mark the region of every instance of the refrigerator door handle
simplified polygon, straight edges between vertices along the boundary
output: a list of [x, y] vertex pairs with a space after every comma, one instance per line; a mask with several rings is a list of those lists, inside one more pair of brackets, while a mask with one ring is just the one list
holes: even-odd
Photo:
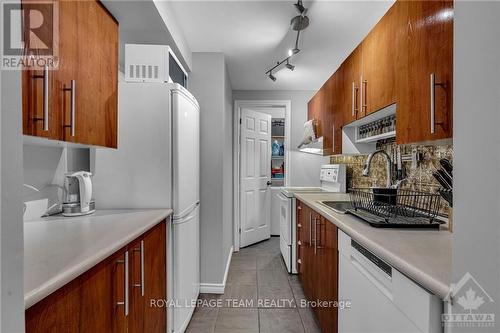
[[172, 219], [174, 225], [175, 224], [181, 224], [190, 220], [194, 217], [200, 213], [196, 211], [199, 209], [199, 203], [197, 203], [194, 205], [187, 211], [181, 215], [177, 216], [174, 215]]
[[175, 220], [179, 220], [184, 218], [188, 216], [196, 209], [197, 209], [200, 204], [200, 202], [197, 202], [194, 204], [185, 211], [183, 212], [179, 215], [175, 215], [175, 213], [174, 212], [173, 219]]

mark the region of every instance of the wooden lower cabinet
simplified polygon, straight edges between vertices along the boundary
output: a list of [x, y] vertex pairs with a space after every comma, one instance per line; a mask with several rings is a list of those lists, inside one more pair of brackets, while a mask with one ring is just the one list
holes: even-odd
[[[26, 310], [26, 332], [165, 332], [167, 321], [165, 307], [150, 307], [150, 299], [166, 299], [166, 222], [162, 222], [142, 236], [69, 283]], [[128, 314], [126, 310], [126, 294], [128, 290]], [[128, 269], [128, 287], [125, 274]]]
[[[338, 243], [337, 239], [338, 228], [332, 223], [301, 202], [297, 201], [297, 245], [298, 275], [307, 299], [322, 304], [313, 308], [315, 314], [322, 332], [325, 333], [333, 333], [338, 331], [338, 309], [332, 305], [338, 300]], [[329, 306], [324, 306], [327, 301]]]

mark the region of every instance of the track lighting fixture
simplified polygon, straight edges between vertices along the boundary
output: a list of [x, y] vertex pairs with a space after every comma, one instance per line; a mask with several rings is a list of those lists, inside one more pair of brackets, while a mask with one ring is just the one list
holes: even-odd
[[294, 48], [288, 50], [287, 54], [287, 58], [277, 62], [275, 66], [267, 70], [265, 74], [273, 81], [276, 81], [276, 77], [271, 73], [283, 64], [285, 64], [285, 67], [292, 71], [295, 69], [295, 65], [290, 64], [290, 58], [300, 52], [299, 45], [300, 32], [308, 27], [309, 23], [309, 18], [306, 16], [307, 10], [302, 4], [302, 0], [298, 0], [297, 4], [294, 5], [299, 13], [299, 15], [295, 16], [291, 21], [291, 29], [297, 32]]

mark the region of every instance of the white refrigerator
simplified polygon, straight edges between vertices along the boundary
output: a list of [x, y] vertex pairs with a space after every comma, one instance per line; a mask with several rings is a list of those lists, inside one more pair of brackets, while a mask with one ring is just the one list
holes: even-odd
[[128, 83], [124, 82], [119, 84], [118, 149], [96, 149], [92, 162], [94, 174], [93, 181], [96, 205], [98, 209], [126, 209], [173, 208], [172, 226], [169, 241], [167, 298], [175, 301], [176, 307], [168, 307], [169, 324], [168, 331], [184, 332], [195, 308], [190, 305], [198, 297], [200, 280], [199, 213], [200, 153], [200, 110], [196, 99], [184, 88], [178, 84], [162, 83]]

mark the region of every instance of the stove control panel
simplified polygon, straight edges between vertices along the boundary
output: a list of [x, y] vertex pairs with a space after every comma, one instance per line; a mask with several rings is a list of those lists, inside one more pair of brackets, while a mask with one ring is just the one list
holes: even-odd
[[343, 164], [329, 164], [327, 165], [322, 165], [320, 173], [320, 180], [323, 187], [334, 192], [339, 192], [344, 193], [346, 189], [346, 166]]

